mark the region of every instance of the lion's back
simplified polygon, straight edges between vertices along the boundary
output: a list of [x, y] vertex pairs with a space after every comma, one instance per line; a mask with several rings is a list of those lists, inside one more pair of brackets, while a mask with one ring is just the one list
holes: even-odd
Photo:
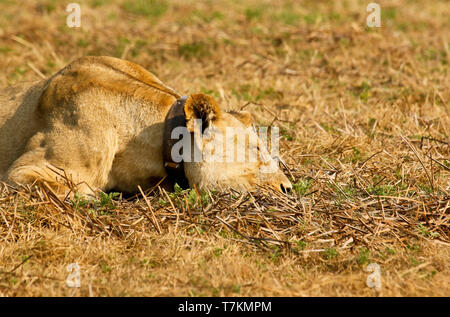
[[60, 105], [64, 104], [68, 97], [79, 95], [85, 92], [94, 90], [99, 91], [107, 97], [112, 95], [143, 100], [148, 104], [156, 106], [160, 105], [164, 107], [182, 96], [171, 88], [163, 84], [155, 75], [138, 65], [128, 61], [112, 57], [102, 56], [85, 56], [74, 61], [51, 77], [48, 81], [40, 101], [40, 109], [44, 111], [50, 109], [56, 105]]

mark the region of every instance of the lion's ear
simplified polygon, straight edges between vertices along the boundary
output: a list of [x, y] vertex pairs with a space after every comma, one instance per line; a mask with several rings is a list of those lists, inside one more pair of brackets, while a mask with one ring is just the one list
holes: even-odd
[[186, 126], [189, 131], [192, 132], [194, 131], [194, 123], [196, 119], [201, 120], [202, 128], [203, 132], [209, 125], [220, 117], [221, 112], [215, 100], [210, 96], [203, 94], [191, 94], [187, 99], [184, 107], [186, 119]]
[[237, 119], [242, 122], [245, 126], [249, 126], [251, 125], [253, 121], [252, 116], [249, 111], [232, 111], [228, 113], [232, 114], [236, 119]]

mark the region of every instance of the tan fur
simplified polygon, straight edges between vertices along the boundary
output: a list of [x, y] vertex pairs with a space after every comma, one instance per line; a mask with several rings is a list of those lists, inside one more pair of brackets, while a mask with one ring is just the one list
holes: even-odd
[[[66, 189], [61, 179], [54, 172], [55, 167], [63, 169], [79, 187], [80, 191], [87, 193], [94, 189], [135, 192], [138, 185], [148, 187], [156, 180], [166, 176], [161, 154], [162, 136], [165, 116], [173, 103], [181, 96], [143, 68], [130, 62], [110, 57], [84, 57], [75, 61], [45, 81], [24, 84], [0, 91], [0, 179], [9, 182], [29, 184], [37, 180], [47, 182], [62, 194]], [[251, 189], [258, 184], [269, 184], [279, 189], [281, 184], [290, 188], [290, 183], [281, 172], [275, 173], [270, 180], [263, 180], [258, 174], [257, 166], [239, 166], [228, 163], [226, 170], [233, 170], [229, 178], [222, 171], [220, 178], [215, 177], [217, 166], [201, 163], [185, 163], [187, 177], [191, 186], [195, 184], [202, 188], [231, 186]], [[189, 96], [185, 109], [188, 120], [201, 115], [218, 127], [249, 124], [248, 116], [221, 112], [217, 104], [211, 97], [201, 94]]]

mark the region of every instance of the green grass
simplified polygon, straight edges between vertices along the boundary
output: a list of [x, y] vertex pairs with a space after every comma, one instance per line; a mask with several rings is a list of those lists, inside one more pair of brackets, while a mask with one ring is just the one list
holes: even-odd
[[319, 13], [315, 12], [312, 12], [303, 16], [304, 21], [309, 25], [312, 25], [316, 23], [319, 19], [321, 17]]
[[304, 196], [309, 190], [312, 184], [313, 180], [312, 179], [308, 179], [306, 180], [299, 180], [297, 183], [293, 184], [293, 190], [300, 196]]
[[328, 260], [334, 259], [334, 258], [338, 257], [339, 254], [336, 248], [326, 248], [325, 251], [324, 257]]
[[233, 88], [232, 90], [232, 94], [239, 100], [252, 101], [252, 97], [250, 92], [251, 88], [251, 85], [247, 84], [241, 84], [237, 89]]
[[95, 203], [99, 206], [97, 207], [108, 209], [115, 209], [115, 204], [114, 206], [113, 200], [116, 200], [120, 195], [121, 194], [116, 192], [106, 193], [100, 192], [100, 199], [95, 201]]
[[182, 44], [178, 47], [178, 51], [179, 55], [189, 60], [197, 58], [201, 58], [210, 55], [210, 53], [208, 47], [205, 42], [197, 41], [199, 42], [194, 42]]
[[365, 248], [366, 247], [361, 247], [357, 256], [356, 260], [359, 265], [365, 265], [369, 263], [370, 261], [370, 253], [369, 249]]
[[395, 20], [395, 19], [397, 16], [397, 9], [393, 7], [388, 7], [384, 8], [381, 8], [381, 20]]
[[131, 40], [129, 38], [122, 36], [124, 37], [120, 37], [117, 39], [117, 43], [115, 47], [113, 52], [113, 56], [117, 57], [121, 57], [125, 50], [127, 46], [131, 44]]
[[394, 195], [397, 191], [395, 186], [391, 185], [378, 185], [374, 187], [372, 186], [367, 189], [367, 192], [372, 195], [383, 196], [390, 196]]
[[[183, 190], [178, 184], [174, 184], [174, 192], [168, 193], [168, 195], [173, 204], [178, 207], [188, 208], [198, 208], [206, 206], [211, 202], [210, 198], [209, 193], [205, 191], [200, 191], [198, 194], [195, 189], [191, 188]], [[163, 206], [167, 206], [171, 204], [167, 199], [159, 198], [159, 203]], [[214, 194], [216, 193], [213, 189], [210, 194]]]
[[300, 15], [296, 13], [291, 10], [287, 9], [286, 9], [277, 14], [276, 17], [276, 19], [283, 22], [284, 24], [289, 25], [298, 25], [301, 19]]
[[74, 198], [71, 201], [71, 203], [74, 209], [79, 210], [82, 208], [86, 207], [89, 203], [89, 201], [81, 194], [77, 192], [77, 193], [74, 194]]
[[237, 284], [233, 284], [232, 287], [233, 294], [234, 293], [239, 294], [241, 291], [241, 286]]
[[359, 149], [355, 147], [352, 147], [352, 152], [349, 158], [347, 158], [347, 161], [354, 163], [358, 163], [357, 162], [362, 160], [363, 156], [363, 155]]
[[371, 88], [370, 84], [366, 81], [363, 81], [361, 85], [357, 87], [358, 93], [358, 95], [361, 101], [366, 102], [368, 101], [371, 94], [370, 92]]
[[153, 19], [158, 18], [165, 14], [168, 8], [168, 4], [166, 1], [158, 0], [132, 0], [134, 1], [128, 0], [123, 5], [123, 9], [127, 12], [132, 14], [141, 15]]
[[100, 7], [108, 3], [108, 0], [91, 0], [90, 3], [90, 5], [94, 8]]
[[104, 262], [100, 262], [99, 264], [101, 269], [103, 273], [110, 273], [111, 271], [111, 267]]
[[107, 193], [99, 192], [99, 199], [89, 199], [85, 196], [77, 192], [74, 195], [73, 199], [71, 200], [71, 204], [74, 209], [79, 211], [83, 209], [88, 208], [88, 212], [93, 216], [110, 215], [112, 210], [116, 208], [113, 201], [119, 198], [120, 194], [115, 192]]
[[224, 13], [223, 13], [219, 11], [213, 11], [211, 12], [207, 11], [203, 11], [195, 10], [192, 15], [195, 17], [199, 18], [202, 22], [207, 23], [218, 20], [223, 20], [225, 17]]
[[245, 11], [246, 20], [249, 21], [255, 21], [260, 19], [264, 11], [262, 7], [256, 7], [254, 8], [247, 8]]
[[79, 39], [77, 42], [77, 46], [81, 48], [85, 48], [89, 46], [90, 45], [90, 41], [86, 39]]
[[258, 102], [266, 99], [273, 100], [277, 100], [282, 99], [283, 95], [281, 91], [276, 90], [272, 87], [265, 88], [255, 87], [249, 84], [242, 84], [237, 87], [232, 89], [232, 94], [239, 100], [243, 100], [253, 102]]
[[5, 46], [0, 46], [0, 54], [2, 54], [6, 55], [11, 52], [13, 51], [12, 48]]
[[216, 257], [220, 257], [222, 254], [224, 250], [221, 248], [215, 248], [213, 251], [214, 256]]
[[294, 137], [285, 129], [281, 128], [280, 131], [281, 134], [284, 139], [288, 141], [293, 141], [294, 139]]
[[296, 242], [296, 246], [293, 248], [297, 251], [301, 251], [305, 249], [307, 245], [307, 243], [303, 241], [299, 240], [297, 241]]
[[201, 92], [208, 95], [212, 96], [218, 99], [219, 97], [220, 99], [220, 95], [218, 91], [217, 93], [217, 91], [212, 89], [208, 89], [202, 86], [200, 89]]
[[24, 76], [28, 71], [28, 69], [23, 66], [19, 66], [15, 68], [11, 76], [13, 80], [17, 81], [23, 78]]
[[137, 39], [135, 43], [134, 44], [133, 48], [131, 50], [131, 54], [133, 57], [137, 57], [146, 46], [148, 46], [148, 42], [146, 40], [142, 39]]
[[424, 236], [426, 237], [433, 238], [437, 238], [439, 237], [439, 233], [438, 232], [434, 232], [430, 231], [424, 226], [421, 224], [419, 224], [418, 228], [418, 232]]

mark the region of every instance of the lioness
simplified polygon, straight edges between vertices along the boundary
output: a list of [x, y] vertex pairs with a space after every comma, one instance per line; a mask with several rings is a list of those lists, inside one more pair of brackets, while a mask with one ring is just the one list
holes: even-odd
[[[178, 93], [164, 84], [155, 76], [141, 67], [131, 62], [110, 57], [84, 57], [76, 60], [46, 80], [25, 84], [0, 91], [0, 180], [11, 183], [31, 184], [37, 181], [44, 181], [60, 193], [67, 191], [67, 183], [58, 171], [63, 171], [73, 182], [78, 184], [78, 191], [89, 194], [98, 189], [105, 191], [115, 190], [131, 193], [136, 192], [138, 184], [145, 189], [168, 175], [184, 176], [190, 186], [202, 189], [213, 188], [217, 189], [232, 188], [240, 190], [253, 190], [259, 185], [268, 185], [280, 191], [290, 190], [291, 184], [285, 175], [278, 168], [269, 173], [261, 171], [263, 167], [273, 163], [273, 159], [250, 161], [223, 162], [211, 160], [174, 162], [166, 156], [174, 144], [166, 139], [171, 137], [168, 129], [174, 128], [174, 122], [183, 125], [193, 136], [196, 128], [195, 122], [199, 120], [203, 127], [197, 131], [201, 136], [208, 129], [208, 134], [200, 145], [196, 140], [189, 144], [204, 152], [218, 141], [217, 135], [224, 132], [227, 127], [246, 128], [251, 126], [251, 118], [248, 112], [226, 112], [221, 110], [213, 98], [204, 94], [194, 94], [184, 98]], [[257, 136], [241, 142], [237, 146], [251, 148], [267, 156], [267, 150]]]

